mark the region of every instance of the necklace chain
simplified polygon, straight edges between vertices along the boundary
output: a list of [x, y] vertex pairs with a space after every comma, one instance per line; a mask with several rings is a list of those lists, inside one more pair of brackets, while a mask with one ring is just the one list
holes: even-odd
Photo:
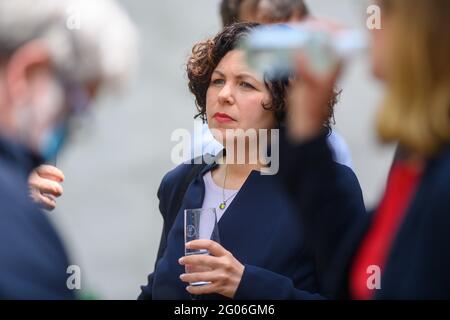
[[222, 211], [223, 210], [226, 208], [228, 200], [229, 200], [239, 192], [239, 190], [231, 195], [231, 196], [226, 199], [225, 198], [225, 190], [228, 167], [226, 163], [225, 165], [225, 170], [224, 181], [222, 189], [222, 197], [223, 201], [220, 203], [219, 207]]

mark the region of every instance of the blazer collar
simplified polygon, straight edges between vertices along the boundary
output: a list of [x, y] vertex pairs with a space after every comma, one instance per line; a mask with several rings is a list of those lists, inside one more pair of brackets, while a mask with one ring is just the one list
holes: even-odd
[[[252, 225], [252, 221], [256, 219], [270, 219], [270, 217], [261, 217], [267, 213], [267, 204], [261, 203], [261, 190], [264, 190], [264, 193], [273, 194], [279, 190], [276, 177], [272, 176], [262, 176], [260, 171], [252, 170], [242, 187], [221, 218], [218, 223], [219, 229], [219, 235], [222, 244], [226, 244], [233, 242], [232, 238], [236, 233], [242, 231], [236, 227], [237, 218], [243, 226]], [[205, 185], [203, 179], [204, 174], [218, 166], [216, 164], [208, 164], [194, 179], [188, 188], [185, 195], [181, 209], [183, 211], [189, 208], [201, 208], [202, 206], [205, 194]], [[240, 214], [245, 211], [247, 214]]]
[[0, 136], [0, 159], [6, 161], [12, 165], [17, 168], [27, 177], [31, 171], [43, 163], [43, 159], [28, 149], [24, 146], [9, 139]]

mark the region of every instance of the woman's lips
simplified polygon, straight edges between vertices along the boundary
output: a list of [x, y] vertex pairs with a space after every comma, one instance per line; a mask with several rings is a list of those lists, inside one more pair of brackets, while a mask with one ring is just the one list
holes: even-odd
[[213, 117], [220, 123], [225, 123], [235, 121], [235, 120], [228, 115], [224, 113], [216, 113]]

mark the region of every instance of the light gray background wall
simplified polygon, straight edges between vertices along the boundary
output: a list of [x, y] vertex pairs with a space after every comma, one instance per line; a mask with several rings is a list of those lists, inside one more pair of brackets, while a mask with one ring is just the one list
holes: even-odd
[[[84, 132], [77, 134], [58, 160], [58, 164], [65, 172], [64, 195], [58, 202], [58, 210], [50, 214], [67, 245], [74, 264], [81, 265], [83, 288], [95, 293], [99, 298], [112, 299], [135, 299], [140, 291], [139, 285], [146, 283], [146, 275], [152, 270], [160, 235], [162, 219], [159, 214], [156, 194], [162, 175], [174, 166], [170, 160], [170, 152], [174, 144], [170, 140], [171, 131], [178, 128], [193, 128], [194, 101], [187, 90], [184, 63], [194, 42], [216, 33], [220, 27], [218, 11], [219, 0], [172, 0], [160, 1], [122, 0], [121, 2], [137, 25], [141, 34], [141, 64], [136, 78], [124, 96], [104, 98], [97, 102], [91, 120], [85, 127]], [[379, 198], [392, 157], [392, 148], [383, 148], [376, 144], [373, 127], [374, 112], [381, 95], [381, 87], [371, 79], [367, 62], [362, 58], [349, 67], [342, 81], [344, 92], [336, 111], [337, 129], [346, 139], [352, 152], [355, 169], [363, 189], [367, 205], [372, 206]], [[363, 26], [365, 21], [363, 1], [351, 0], [309, 0], [309, 4], [314, 14], [333, 18], [351, 26]]]

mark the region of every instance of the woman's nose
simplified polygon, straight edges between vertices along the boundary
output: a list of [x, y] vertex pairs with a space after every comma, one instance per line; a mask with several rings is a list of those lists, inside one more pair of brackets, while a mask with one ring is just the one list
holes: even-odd
[[227, 84], [225, 85], [224, 85], [219, 93], [219, 96], [218, 96], [220, 104], [230, 105], [234, 104], [234, 102], [233, 89], [230, 87], [232, 86]]

